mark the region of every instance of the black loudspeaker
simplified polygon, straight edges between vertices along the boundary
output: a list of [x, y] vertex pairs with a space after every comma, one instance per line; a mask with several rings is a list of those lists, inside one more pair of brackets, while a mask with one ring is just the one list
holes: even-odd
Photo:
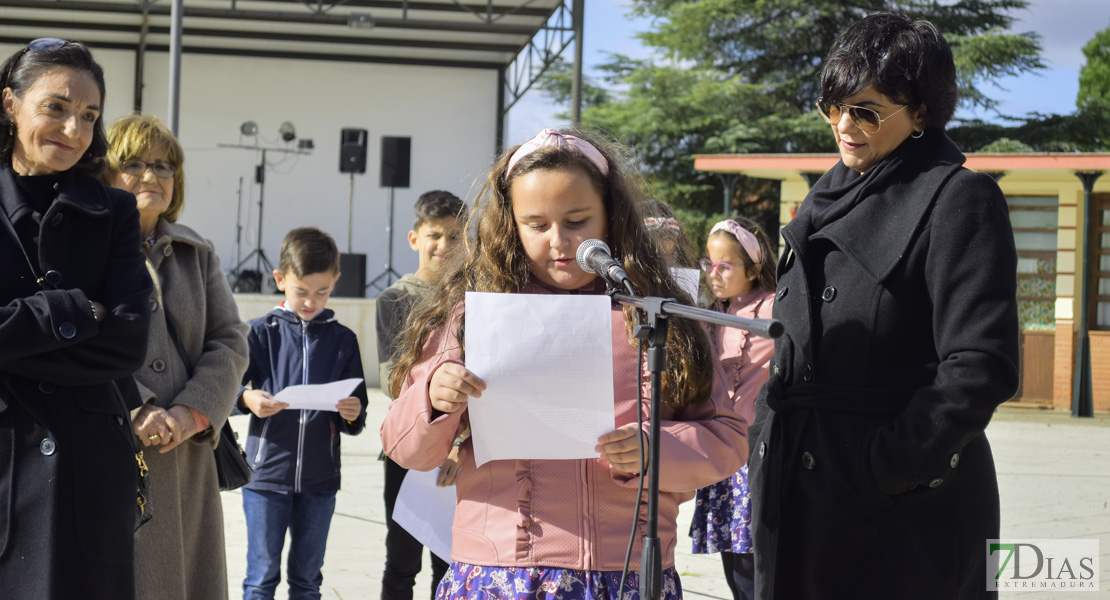
[[368, 132], [364, 129], [343, 128], [341, 132], [340, 159], [339, 169], [340, 173], [365, 173], [367, 160], [367, 146]]
[[366, 279], [366, 254], [340, 254], [340, 269], [341, 275], [331, 295], [338, 297], [365, 297]]
[[410, 169], [411, 137], [382, 137], [382, 152], [380, 178], [380, 187], [405, 188], [410, 187]]

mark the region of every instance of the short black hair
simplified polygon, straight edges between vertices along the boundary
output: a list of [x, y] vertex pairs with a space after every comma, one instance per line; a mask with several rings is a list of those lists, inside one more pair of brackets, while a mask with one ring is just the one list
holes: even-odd
[[291, 230], [285, 237], [280, 248], [279, 265], [280, 270], [287, 275], [291, 272], [295, 277], [301, 278], [318, 273], [338, 273], [340, 264], [339, 251], [333, 238], [325, 232], [315, 227], [304, 227]]
[[467, 209], [465, 203], [455, 195], [443, 190], [434, 190], [423, 193], [418, 199], [414, 206], [415, 220], [413, 230], [417, 230], [425, 222], [447, 217], [455, 218], [460, 221], [465, 221], [467, 217]]
[[[96, 176], [102, 171], [108, 147], [103, 116], [106, 88], [103, 69], [93, 58], [89, 48], [78, 42], [69, 42], [55, 49], [33, 50], [26, 46], [8, 58], [0, 67], [0, 91], [7, 87], [19, 98], [43, 76], [59, 67], [87, 73], [94, 79], [100, 93], [101, 112], [94, 125], [93, 137], [89, 147], [74, 167]], [[0, 162], [10, 165], [15, 136], [10, 133], [13, 125], [18, 128], [4, 111], [0, 109]]]
[[871, 86], [897, 103], [908, 106], [912, 110], [925, 105], [924, 129], [942, 130], [954, 114], [958, 98], [956, 72], [951, 49], [943, 36], [933, 24], [925, 20], [913, 21], [903, 14], [882, 12], [867, 16], [849, 27], [834, 43], [821, 68], [821, 100], [828, 102], [837, 102], [856, 94]]

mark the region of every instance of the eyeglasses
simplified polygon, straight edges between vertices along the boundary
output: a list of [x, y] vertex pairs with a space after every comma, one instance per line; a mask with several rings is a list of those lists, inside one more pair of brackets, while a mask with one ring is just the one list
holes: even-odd
[[127, 175], [136, 176], [142, 176], [148, 168], [151, 169], [155, 176], [162, 178], [172, 178], [176, 170], [176, 166], [170, 163], [159, 161], [151, 163], [136, 159], [123, 161], [120, 166], [120, 170]]
[[13, 71], [14, 72], [24, 55], [29, 51], [47, 51], [59, 49], [71, 43], [63, 39], [52, 37], [46, 37], [33, 40], [24, 47], [14, 61], [11, 62], [11, 66], [7, 73], [3, 74], [2, 82], [0, 82], [0, 89], [7, 87], [8, 79]]
[[719, 262], [715, 263], [707, 258], [703, 258], [698, 261], [702, 271], [711, 276], [716, 271], [721, 277], [729, 277], [735, 267], [731, 264], [726, 262]]
[[853, 123], [863, 132], [867, 134], [877, 133], [884, 122], [903, 110], [908, 106], [904, 105], [884, 119], [874, 110], [864, 107], [836, 102], [828, 102], [818, 98], [817, 107], [822, 118], [833, 125], [839, 124], [845, 111]]

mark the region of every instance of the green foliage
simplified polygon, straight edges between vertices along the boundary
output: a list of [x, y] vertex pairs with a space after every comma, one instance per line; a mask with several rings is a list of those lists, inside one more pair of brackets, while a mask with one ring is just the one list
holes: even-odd
[[[930, 20], [947, 36], [957, 63], [962, 97], [969, 106], [993, 107], [993, 101], [979, 88], [1002, 77], [1042, 67], [1036, 34], [1003, 34], [1014, 19], [1010, 12], [1027, 7], [1027, 0], [960, 0], [954, 4], [925, 0], [632, 0], [632, 12], [654, 19], [654, 30], [639, 35], [655, 52], [654, 59], [634, 60], [617, 54], [598, 67], [600, 82], [584, 82], [582, 125], [603, 130], [635, 150], [651, 194], [683, 211], [693, 239], [699, 229], [691, 214], [705, 215], [709, 226], [721, 217], [725, 184], [719, 175], [693, 170], [696, 154], [836, 152], [829, 127], [814, 110], [820, 63], [837, 36], [855, 21], [876, 11], [891, 10]], [[748, 216], [766, 225], [773, 240], [777, 238], [779, 183], [740, 177], [734, 184], [728, 212]], [[569, 65], [555, 65], [542, 88], [556, 100], [569, 98]], [[977, 141], [984, 131], [980, 127], [966, 133]]]
[[[1011, 118], [1012, 127], [978, 121], [969, 121], [949, 129], [947, 133], [959, 146], [967, 151], [997, 152], [1003, 151], [1068, 152], [1101, 152], [1110, 151], [1110, 100], [1089, 99], [1076, 113], [1068, 115], [1034, 113], [1022, 118]], [[995, 144], [1003, 144], [1004, 137], [1011, 143], [1000, 147], [1019, 148], [1012, 144], [1019, 144], [1029, 149], [997, 150]]]
[[996, 140], [979, 149], [975, 150], [976, 152], [991, 153], [1026, 153], [1035, 151], [1032, 147], [1022, 142], [1008, 138], [1003, 137]]
[[1084, 46], [1083, 51], [1086, 58], [1086, 62], [1080, 73], [1077, 107], [1083, 108], [1090, 100], [1097, 100], [1110, 101], [1110, 27], [1099, 32]]

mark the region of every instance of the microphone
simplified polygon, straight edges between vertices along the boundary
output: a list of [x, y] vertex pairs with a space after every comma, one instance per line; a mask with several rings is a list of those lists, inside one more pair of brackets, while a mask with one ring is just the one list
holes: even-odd
[[630, 284], [627, 274], [621, 266], [611, 255], [610, 249], [605, 242], [595, 239], [589, 239], [579, 245], [576, 255], [576, 262], [582, 270], [588, 273], [596, 273], [602, 277], [609, 283], [618, 289], [624, 287], [626, 283]]

